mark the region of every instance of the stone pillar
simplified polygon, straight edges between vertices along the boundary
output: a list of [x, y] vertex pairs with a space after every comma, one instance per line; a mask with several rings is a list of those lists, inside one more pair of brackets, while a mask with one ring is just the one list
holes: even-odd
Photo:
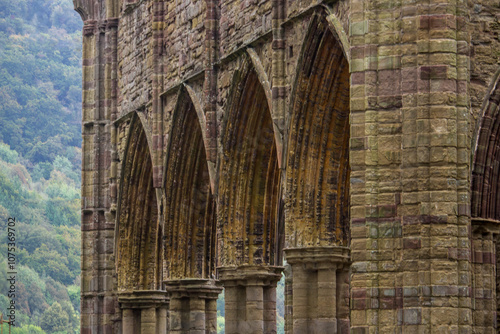
[[171, 280], [165, 282], [170, 298], [170, 312], [169, 333], [174, 334], [217, 334], [217, 299], [222, 290], [217, 281], [205, 279], [182, 279], [180, 280]]
[[285, 333], [293, 333], [293, 321], [292, 317], [293, 313], [293, 274], [291, 268], [291, 266], [287, 263], [284, 270], [285, 280], [284, 294], [285, 300]]
[[276, 333], [276, 286], [281, 277], [283, 267], [269, 266], [257, 266], [246, 265], [237, 267], [223, 267], [218, 269], [219, 273], [219, 278], [223, 285], [225, 290], [225, 334], [235, 334], [246, 333], [259, 334]]
[[494, 333], [498, 332], [497, 317], [497, 287], [499, 283], [497, 271], [498, 265], [497, 259], [498, 239], [500, 232], [500, 222], [496, 220], [475, 218], [472, 221], [472, 266], [473, 270], [472, 281], [472, 301], [473, 331], [480, 333]]
[[162, 334], [167, 333], [168, 327], [168, 305], [163, 306], [165, 307], [160, 307], [157, 312], [157, 330], [159, 334]]
[[217, 299], [206, 299], [205, 301], [206, 311], [205, 315], [207, 324], [207, 333], [212, 334], [217, 334]]
[[346, 268], [349, 262], [349, 250], [345, 247], [313, 247], [309, 248], [293, 248], [284, 250], [287, 264], [291, 266], [292, 275], [290, 284], [292, 287], [290, 297], [292, 306], [291, 312], [287, 312], [287, 324], [292, 317], [292, 323], [286, 332], [291, 333], [347, 333], [350, 328], [345, 326], [345, 319], [340, 320], [339, 311], [348, 309], [348, 299], [342, 298], [342, 291], [338, 291], [338, 287], [345, 288], [342, 283], [346, 277]]
[[141, 333], [148, 334], [155, 334], [157, 333], [156, 328], [157, 323], [156, 314], [156, 308], [154, 307], [151, 307], [147, 308], [141, 309]]
[[470, 93], [469, 84], [470, 44], [468, 2], [464, 0], [425, 1], [351, 0], [350, 4], [349, 25], [351, 58], [350, 131], [350, 173], [351, 301], [351, 333], [395, 332], [412, 333], [472, 333], [470, 226]]
[[122, 334], [163, 334], [167, 332], [167, 311], [169, 302], [166, 291], [160, 291], [140, 290], [142, 291], [124, 292], [119, 294], [118, 299], [122, 312]]
[[134, 322], [135, 324], [134, 317], [134, 310], [129, 308], [125, 309], [123, 309], [122, 314], [122, 333], [125, 334], [134, 334]]

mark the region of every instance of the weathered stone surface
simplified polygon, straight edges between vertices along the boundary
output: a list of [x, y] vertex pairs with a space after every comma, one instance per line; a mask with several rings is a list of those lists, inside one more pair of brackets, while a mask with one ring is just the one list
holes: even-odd
[[218, 276], [226, 290], [226, 330], [235, 333], [273, 333], [275, 329], [275, 284], [286, 257], [286, 333], [496, 332], [500, 279], [496, 270], [498, 248], [500, 145], [499, 35], [500, 9], [498, 1], [482, 0], [473, 1], [309, 0], [304, 1], [202, 0], [73, 0], [85, 23], [83, 32], [82, 289], [82, 333], [154, 333], [175, 332], [216, 333], [215, 297], [219, 289], [197, 288], [188, 282], [213, 282]]

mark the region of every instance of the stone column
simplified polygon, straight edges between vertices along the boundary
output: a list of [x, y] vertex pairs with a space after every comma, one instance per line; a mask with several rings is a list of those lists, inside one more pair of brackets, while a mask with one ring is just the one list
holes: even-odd
[[351, 282], [351, 329], [352, 333], [395, 332], [472, 333], [470, 237], [470, 89], [470, 40], [468, 2], [464, 0], [425, 1], [351, 0], [349, 17], [351, 90], [350, 99], [350, 152], [351, 182], [350, 192]]
[[118, 299], [122, 312], [122, 334], [163, 334], [167, 332], [167, 311], [169, 302], [166, 291], [160, 291], [140, 290], [142, 291], [124, 292], [119, 294]]
[[157, 329], [156, 327], [157, 323], [156, 314], [156, 308], [154, 307], [151, 307], [147, 308], [141, 309], [141, 333], [148, 334], [155, 334], [157, 333]]
[[269, 266], [257, 266], [246, 265], [237, 267], [223, 267], [218, 269], [219, 273], [219, 278], [225, 289], [225, 334], [235, 334], [246, 333], [259, 334], [276, 333], [276, 286], [281, 277], [283, 267]]
[[286, 262], [291, 266], [292, 277], [291, 282], [292, 289], [291, 294], [292, 305], [291, 310], [292, 325], [287, 332], [292, 333], [343, 333], [349, 331], [339, 329], [345, 329], [345, 319], [339, 320], [339, 311], [348, 308], [348, 300], [337, 298], [342, 294], [337, 288], [345, 279], [345, 273], [344, 268], [348, 266], [349, 258], [349, 250], [345, 247], [312, 247], [310, 248], [297, 248], [285, 249]]
[[498, 276], [497, 272], [498, 264], [497, 260], [498, 238], [500, 231], [500, 222], [490, 219], [473, 218], [472, 223], [472, 267], [473, 271], [472, 280], [472, 303], [473, 329], [475, 332], [488, 333], [498, 332], [497, 321], [497, 296]]
[[134, 334], [134, 310], [129, 308], [125, 309], [123, 309], [122, 314], [122, 333], [125, 334]]
[[216, 280], [200, 279], [182, 279], [180, 280], [171, 280], [165, 282], [170, 298], [170, 314], [169, 333], [174, 334], [217, 334], [217, 301], [218, 295], [223, 291]]
[[159, 308], [157, 311], [157, 318], [156, 316], [157, 322], [157, 333], [162, 334], [167, 333], [168, 329], [168, 304], [163, 305], [165, 306]]

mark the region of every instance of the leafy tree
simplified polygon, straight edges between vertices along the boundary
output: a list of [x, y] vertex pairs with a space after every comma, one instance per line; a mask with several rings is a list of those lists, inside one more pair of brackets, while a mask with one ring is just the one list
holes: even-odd
[[225, 318], [223, 316], [222, 317], [218, 311], [217, 320], [217, 333], [220, 334], [224, 334], [225, 332]]
[[6, 162], [13, 164], [17, 163], [18, 158], [18, 154], [17, 152], [10, 149], [10, 146], [4, 143], [0, 143], [0, 159]]
[[50, 250], [46, 244], [42, 244], [42, 246], [36, 249], [36, 250], [31, 256], [28, 260], [28, 264], [32, 267], [40, 274], [46, 274], [53, 279], [64, 283], [70, 285], [74, 278], [74, 274], [70, 272], [67, 266], [68, 260], [63, 256], [54, 250]]
[[[68, 329], [74, 329], [78, 328], [79, 322], [79, 317], [70, 301], [64, 301], [60, 304], [63, 310], [68, 316], [69, 321], [68, 328]], [[73, 332], [73, 330], [69, 331]]]
[[28, 301], [29, 301], [29, 295], [24, 284], [21, 282], [17, 281], [16, 284], [16, 304], [19, 310], [20, 310], [25, 314], [29, 316], [30, 315], [31, 315], [30, 309]]
[[42, 329], [51, 333], [58, 331], [64, 331], [68, 329], [69, 323], [69, 318], [67, 313], [63, 310], [62, 306], [58, 302], [54, 302], [42, 315], [41, 326]]
[[57, 171], [59, 171], [75, 182], [75, 184], [79, 183], [80, 182], [78, 173], [74, 170], [74, 168], [72, 164], [67, 157], [57, 155], [53, 163], [53, 169]]
[[68, 294], [72, 304], [75, 310], [80, 311], [80, 290], [81, 292], [80, 286], [76, 285], [71, 285], [67, 287], [68, 293]]
[[[46, 333], [73, 333], [75, 312], [79, 312], [79, 299], [75, 288], [67, 289], [80, 275], [79, 259], [80, 255], [79, 204], [81, 157], [81, 20], [73, 9], [72, 0], [0, 0], [0, 219], [3, 223], [10, 216], [16, 217], [16, 228], [20, 310], [16, 315], [19, 324], [14, 333], [42, 334], [41, 321], [52, 306], [52, 311], [57, 311], [54, 302], [58, 302], [67, 316], [68, 326], [61, 329], [51, 327]], [[0, 307], [7, 306], [8, 300], [5, 295], [5, 262], [6, 232], [0, 228]], [[73, 296], [71, 300], [67, 294], [71, 291]]]
[[50, 277], [48, 277], [46, 281], [46, 285], [47, 289], [46, 288], [47, 301], [50, 303], [54, 301], [62, 302], [65, 301], [69, 301], [69, 297], [67, 291], [64, 286], [64, 285], [54, 280]]
[[43, 294], [43, 292], [39, 286], [35, 284], [31, 288], [30, 293], [30, 297], [28, 301], [30, 309], [33, 312], [39, 311], [40, 312], [47, 309], [49, 305], [46, 303], [45, 298]]
[[221, 294], [219, 296], [217, 300], [217, 312], [223, 317], [225, 317], [225, 296], [224, 289]]
[[13, 334], [45, 334], [47, 333], [40, 328], [40, 327], [33, 325], [24, 325], [21, 327], [12, 327], [11, 332]]
[[3, 261], [0, 261], [0, 291], [3, 293], [5, 293], [8, 289], [9, 286], [7, 280], [8, 276], [7, 275], [7, 263], [4, 259]]
[[32, 178], [34, 181], [38, 181], [43, 178], [43, 179], [48, 180], [50, 177], [51, 173], [53, 169], [53, 165], [51, 163], [47, 162], [41, 162], [37, 164], [36, 164], [33, 170], [32, 174]]
[[4, 208], [1, 204], [0, 207], [0, 221], [3, 222], [7, 221], [9, 217], [9, 214], [6, 208]]

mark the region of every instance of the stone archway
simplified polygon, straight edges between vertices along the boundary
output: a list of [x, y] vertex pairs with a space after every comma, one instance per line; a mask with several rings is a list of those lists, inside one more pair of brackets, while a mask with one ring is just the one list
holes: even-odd
[[500, 69], [496, 74], [483, 104], [483, 113], [480, 119], [474, 151], [472, 170], [471, 191], [471, 220], [472, 238], [471, 242], [472, 254], [473, 281], [474, 291], [472, 297], [476, 307], [473, 311], [473, 319], [475, 328], [485, 331], [495, 331], [500, 324], [496, 316], [500, 310], [500, 303], [498, 299], [500, 292], [498, 285], [500, 278], [497, 268], [499, 264], [498, 257], [500, 250], [500, 190], [500, 90], [498, 86], [500, 79]]
[[276, 283], [280, 279], [282, 267], [277, 267], [277, 214], [280, 173], [278, 166], [275, 138], [269, 107], [264, 89], [260, 83], [257, 75], [247, 58], [236, 78], [231, 104], [222, 134], [222, 154], [219, 162], [218, 209], [219, 251], [220, 267], [218, 271], [220, 279], [225, 286], [226, 314], [226, 333], [272, 333], [276, 331]]
[[221, 290], [214, 279], [216, 260], [215, 250], [216, 230], [215, 224], [216, 204], [212, 193], [203, 134], [195, 106], [185, 88], [182, 88], [172, 124], [170, 145], [167, 154], [165, 178], [165, 237], [164, 241], [165, 253], [164, 260], [165, 264], [164, 281], [170, 297], [170, 333], [186, 333], [192, 331], [211, 333], [216, 330], [217, 320], [216, 299]]
[[349, 88], [349, 65], [339, 43], [330, 31], [324, 18], [314, 15], [303, 48], [296, 78], [287, 146], [285, 224], [286, 228], [285, 245], [285, 258], [292, 271], [287, 271], [287, 305], [291, 306], [286, 318], [287, 331], [296, 333], [323, 332], [327, 333], [345, 332], [349, 331], [349, 285], [348, 281], [350, 232], [349, 201], [350, 168], [349, 163]]
[[122, 330], [123, 334], [142, 333], [155, 333], [166, 329], [167, 311], [168, 305], [165, 292], [161, 290], [161, 238], [162, 234], [158, 209], [157, 191], [153, 186], [153, 174], [152, 161], [146, 133], [138, 116], [134, 115], [131, 121], [127, 146], [123, 165], [116, 232], [116, 269], [118, 281], [118, 300], [122, 309]]

